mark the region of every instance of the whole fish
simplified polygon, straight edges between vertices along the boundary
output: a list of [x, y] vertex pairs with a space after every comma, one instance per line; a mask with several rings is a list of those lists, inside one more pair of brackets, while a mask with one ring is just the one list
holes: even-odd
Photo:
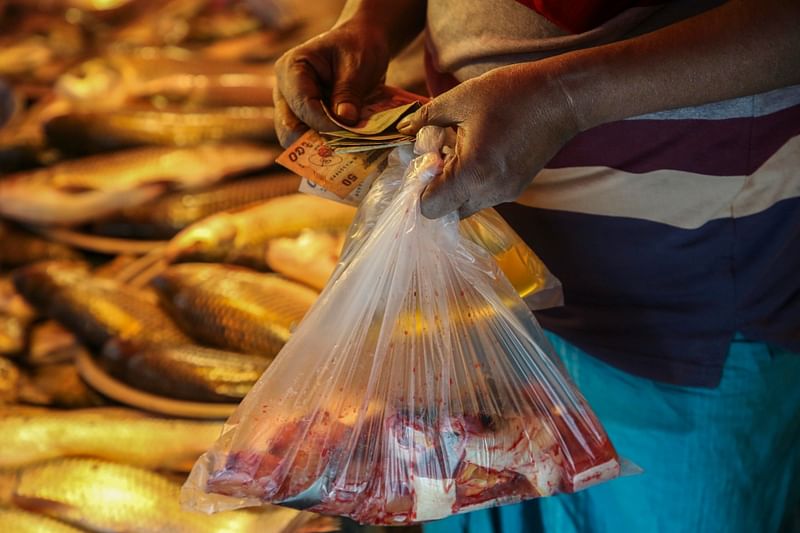
[[82, 530], [77, 529], [57, 520], [52, 519], [41, 515], [14, 508], [0, 508], [0, 531], [19, 533], [82, 533]]
[[78, 224], [106, 215], [123, 208], [143, 204], [170, 189], [187, 189], [205, 186], [231, 175], [271, 165], [278, 154], [278, 148], [249, 144], [233, 143], [216, 145], [204, 145], [188, 148], [166, 148], [158, 147], [142, 148], [62, 162], [48, 168], [17, 173], [0, 180], [0, 215], [25, 222], [41, 224]]
[[289, 338], [292, 330], [300, 321], [316, 299], [317, 293], [307, 287], [284, 279], [277, 275], [260, 273], [237, 267], [213, 264], [183, 264], [170, 267], [152, 281], [160, 294], [165, 307], [182, 327], [200, 341], [226, 349], [270, 357], [274, 357]]
[[170, 318], [147, 296], [135, 289], [111, 279], [93, 276], [84, 265], [69, 262], [54, 261], [38, 263], [16, 270], [13, 275], [16, 288], [37, 310], [58, 321], [90, 346], [100, 347], [112, 338], [152, 344], [184, 344], [192, 342], [172, 322]]
[[18, 397], [21, 384], [22, 375], [18, 367], [8, 359], [0, 356], [0, 406], [16, 402]]
[[192, 401], [207, 402], [238, 402], [246, 395], [271, 362], [270, 358], [193, 345], [163, 346], [140, 346], [119, 341], [112, 341], [103, 348], [102, 357], [112, 374], [138, 388], [163, 396]]
[[138, 533], [205, 533], [242, 532], [276, 533], [284, 530], [301, 516], [298, 510], [271, 507], [256, 513], [245, 511], [234, 511], [208, 515], [181, 510], [179, 500], [180, 486], [169, 478], [137, 467], [93, 459], [54, 459], [21, 469], [7, 483], [10, 487], [10, 500], [17, 507], [49, 516], [91, 531]]
[[349, 227], [356, 210], [350, 206], [306, 194], [294, 194], [272, 199], [240, 210], [218, 213], [189, 226], [171, 239], [165, 251], [165, 258], [172, 262], [196, 261], [233, 263], [264, 269], [266, 252], [269, 241], [277, 238], [298, 236], [304, 229], [334, 231], [341, 231]]
[[305, 231], [295, 238], [281, 238], [270, 241], [266, 255], [266, 262], [270, 269], [291, 279], [305, 284], [318, 290], [322, 290], [336, 267], [344, 240], [344, 231], [334, 234], [326, 232], [310, 231]]
[[0, 220], [0, 268], [12, 268], [43, 260], [77, 260], [81, 258], [81, 254], [68, 246], [42, 238], [15, 225]]
[[98, 233], [122, 237], [131, 237], [168, 239], [191, 224], [219, 212], [232, 209], [237, 209], [272, 198], [295, 193], [300, 185], [300, 176], [286, 172], [277, 172], [272, 174], [220, 183], [197, 191], [186, 191], [167, 194], [145, 205], [123, 210], [111, 218], [95, 223], [92, 229]]
[[49, 143], [63, 151], [80, 154], [149, 145], [157, 145], [183, 147], [212, 142], [249, 141], [276, 142], [273, 107], [235, 107], [200, 111], [186, 110], [172, 111], [148, 109], [121, 109], [105, 112], [82, 111], [57, 116], [45, 124], [45, 132]]
[[208, 106], [269, 106], [273, 104], [272, 93], [275, 83], [274, 71], [271, 65], [254, 65], [241, 62], [198, 58], [185, 50], [145, 48], [141, 50], [109, 53], [105, 56], [88, 60], [62, 75], [58, 80], [55, 87], [58, 94], [72, 102], [81, 103], [101, 102], [105, 107], [118, 106], [130, 100], [154, 97], [188, 104]]
[[0, 432], [3, 436], [3, 452], [0, 456], [0, 468], [16, 468], [59, 457], [86, 456], [120, 462], [151, 469], [187, 470], [191, 465], [219, 436], [222, 426], [220, 422], [194, 421], [141, 416], [139, 411], [109, 408], [63, 410], [43, 410], [31, 412], [13, 410], [0, 411]]

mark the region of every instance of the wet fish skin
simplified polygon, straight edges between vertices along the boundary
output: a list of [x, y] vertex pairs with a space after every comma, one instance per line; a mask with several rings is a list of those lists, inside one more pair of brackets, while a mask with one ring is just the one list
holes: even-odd
[[84, 154], [142, 146], [153, 145], [183, 147], [212, 142], [251, 141], [260, 142], [277, 142], [274, 127], [274, 113], [272, 107], [232, 107], [220, 109], [198, 110], [163, 110], [126, 108], [104, 112], [83, 111], [61, 115], [53, 118], [45, 124], [45, 133], [50, 144], [72, 154]]
[[15, 533], [82, 533], [82, 530], [77, 529], [54, 519], [19, 509], [0, 507], [0, 530]]
[[123, 208], [143, 204], [170, 189], [190, 189], [209, 185], [234, 174], [271, 165], [279, 152], [278, 148], [244, 143], [202, 145], [186, 148], [151, 147], [135, 149], [62, 162], [47, 168], [13, 174], [0, 181], [0, 215], [20, 221], [37, 224], [76, 224], [99, 218]]
[[172, 262], [200, 261], [239, 264], [265, 270], [265, 253], [270, 240], [283, 237], [295, 237], [305, 230], [341, 231], [349, 226], [355, 214], [355, 208], [340, 203], [304, 194], [294, 194], [272, 199], [240, 210], [219, 213], [193, 224], [176, 235], [170, 242], [165, 251], [166, 260]]
[[264, 201], [271, 198], [296, 193], [300, 183], [299, 176], [286, 172], [276, 172], [267, 175], [224, 182], [201, 190], [170, 193], [146, 205], [123, 210], [112, 218], [93, 224], [93, 230], [98, 233], [123, 237], [155, 238], [168, 239], [193, 223], [219, 212], [232, 209], [238, 209]]
[[16, 288], [37, 310], [55, 319], [89, 345], [99, 348], [112, 338], [117, 338], [152, 344], [183, 344], [191, 342], [172, 322], [170, 318], [146, 295], [135, 289], [111, 279], [93, 276], [83, 264], [58, 261], [37, 263], [14, 271], [13, 277]]
[[280, 531], [296, 518], [299, 512], [275, 507], [260, 513], [237, 511], [220, 513], [210, 516], [181, 510], [179, 500], [180, 486], [165, 477], [137, 467], [92, 459], [55, 459], [27, 467], [17, 472], [12, 487], [11, 501], [18, 507], [46, 515], [92, 531], [123, 531], [131, 533], [221, 533], [225, 531], [258, 532], [263, 533]]
[[288, 339], [293, 329], [301, 320], [316, 299], [318, 293], [306, 287], [273, 274], [264, 274], [233, 266], [216, 264], [187, 264], [173, 265], [151, 282], [160, 295], [165, 308], [185, 330], [202, 342], [222, 348], [271, 358], [277, 354]]
[[12, 268], [43, 260], [78, 260], [82, 257], [79, 252], [63, 244], [45, 239], [10, 223], [0, 220], [0, 268]]
[[95, 408], [64, 411], [51, 409], [28, 412], [9, 409], [0, 412], [0, 432], [4, 437], [3, 454], [0, 454], [0, 468], [18, 468], [63, 456], [85, 456], [120, 462], [145, 468], [188, 471], [193, 461], [216, 440], [222, 428], [221, 422], [168, 419], [145, 416], [136, 410], [115, 408]]
[[104, 346], [102, 357], [113, 374], [135, 387], [158, 395], [191, 401], [206, 402], [238, 402], [246, 395], [271, 362], [271, 358], [222, 350], [196, 345], [156, 346], [140, 346], [115, 340]]

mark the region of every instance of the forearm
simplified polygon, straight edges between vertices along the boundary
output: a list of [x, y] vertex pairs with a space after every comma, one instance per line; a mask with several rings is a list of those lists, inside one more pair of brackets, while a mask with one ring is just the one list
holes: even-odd
[[733, 0], [718, 7], [686, 20], [641, 36], [611, 44], [564, 54], [534, 64], [520, 65], [520, 76], [530, 75], [540, 79], [542, 68], [547, 69], [564, 90], [573, 108], [578, 128], [583, 130], [603, 123], [641, 114], [674, 108], [697, 105], [766, 91], [793, 84], [800, 84], [800, 2], [773, 0]]
[[339, 18], [337, 25], [349, 20], [360, 19], [370, 27], [384, 34], [389, 45], [389, 49], [392, 56], [396, 55], [422, 31], [425, 25], [427, 0], [348, 0], [345, 5]]

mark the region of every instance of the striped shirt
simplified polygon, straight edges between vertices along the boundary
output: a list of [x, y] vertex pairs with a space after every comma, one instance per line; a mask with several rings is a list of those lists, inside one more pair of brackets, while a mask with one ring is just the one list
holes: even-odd
[[[665, 111], [605, 124], [577, 135], [549, 163], [515, 204], [503, 205], [499, 210], [564, 283], [565, 306], [536, 313], [542, 325], [598, 358], [633, 374], [673, 384], [713, 387], [719, 383], [729, 343], [735, 333], [800, 352], [800, 85], [761, 94], [695, 107]], [[429, 26], [430, 67], [462, 79], [516, 59], [514, 55], [470, 56], [465, 45], [475, 36], [461, 33], [453, 50], [436, 28], [445, 23], [435, 19]], [[480, 39], [499, 42], [483, 49], [502, 49], [502, 26], [480, 32]], [[510, 0], [493, 3], [493, 11], [522, 7]], [[606, 29], [627, 16], [629, 22], [637, 23], [628, 10], [605, 23]], [[430, 0], [429, 15], [437, 16], [437, 4], [447, 0]], [[519, 16], [515, 14], [512, 33], [521, 31]], [[530, 60], [530, 51], [520, 50], [519, 60]], [[530, 9], [525, 17], [540, 17]], [[479, 19], [479, 13], [461, 15]], [[526, 38], [535, 44], [535, 34]]]

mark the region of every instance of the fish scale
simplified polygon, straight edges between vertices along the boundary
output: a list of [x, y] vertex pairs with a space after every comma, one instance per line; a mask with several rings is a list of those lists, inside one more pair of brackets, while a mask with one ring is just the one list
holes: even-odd
[[286, 195], [296, 192], [300, 183], [300, 177], [291, 173], [279, 172], [264, 176], [242, 179], [215, 185], [204, 190], [171, 193], [143, 206], [125, 209], [111, 219], [96, 223], [93, 227], [96, 232], [123, 237], [169, 238], [191, 224], [213, 214], [230, 209], [240, 208], [275, 197]]
[[132, 466], [91, 459], [75, 459], [54, 460], [24, 468], [17, 473], [12, 489], [12, 501], [18, 507], [46, 515], [92, 531], [124, 531], [128, 533], [220, 533], [230, 531], [266, 533], [280, 531], [298, 516], [298, 512], [290, 509], [273, 508], [261, 513], [237, 511], [219, 513], [211, 516], [182, 510], [179, 501], [180, 486], [164, 476]]
[[171, 266], [154, 280], [154, 285], [158, 291], [167, 310], [184, 329], [200, 341], [231, 350], [271, 357], [275, 356], [288, 339], [294, 326], [299, 323], [317, 297], [317, 292], [273, 274], [264, 274], [226, 265], [188, 263]]
[[245, 143], [226, 143], [222, 144], [206, 144], [187, 148], [151, 147], [134, 149], [61, 162], [46, 168], [9, 175], [0, 181], [0, 215], [16, 220], [37, 224], [75, 224], [95, 220], [124, 208], [147, 203], [167, 191], [197, 188], [210, 185], [235, 174], [267, 167], [273, 163], [279, 150], [275, 147]]
[[54, 261], [38, 263], [18, 270], [14, 273], [14, 281], [18, 291], [37, 309], [57, 320], [90, 345], [99, 347], [112, 338], [155, 344], [188, 344], [192, 341], [177, 328], [161, 308], [140, 291], [110, 279], [93, 276], [82, 264]]

